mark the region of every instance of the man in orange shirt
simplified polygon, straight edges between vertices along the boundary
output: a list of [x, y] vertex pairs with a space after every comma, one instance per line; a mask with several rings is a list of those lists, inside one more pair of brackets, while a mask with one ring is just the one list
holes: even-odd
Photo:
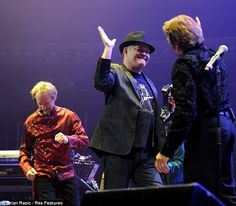
[[49, 82], [40, 81], [36, 84], [31, 91], [32, 98], [37, 102], [38, 109], [25, 120], [20, 149], [19, 163], [28, 180], [34, 181], [34, 187], [37, 194], [36, 199], [43, 200], [56, 200], [56, 192], [60, 192], [65, 205], [79, 205], [79, 196], [77, 187], [75, 181], [75, 174], [73, 162], [71, 156], [71, 148], [83, 148], [87, 146], [89, 141], [81, 122], [78, 116], [73, 112], [68, 109], [54, 105], [57, 98], [57, 90], [54, 85]]

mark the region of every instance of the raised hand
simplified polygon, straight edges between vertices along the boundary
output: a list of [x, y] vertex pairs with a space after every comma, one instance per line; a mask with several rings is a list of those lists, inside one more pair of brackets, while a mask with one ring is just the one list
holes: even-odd
[[195, 19], [196, 23], [200, 26], [198, 27], [201, 27], [201, 23], [199, 17], [196, 17]]
[[101, 38], [103, 42], [105, 47], [112, 47], [113, 48], [115, 44], [116, 40], [117, 39], [114, 39], [110, 40], [104, 30], [101, 26], [98, 26], [98, 30]]

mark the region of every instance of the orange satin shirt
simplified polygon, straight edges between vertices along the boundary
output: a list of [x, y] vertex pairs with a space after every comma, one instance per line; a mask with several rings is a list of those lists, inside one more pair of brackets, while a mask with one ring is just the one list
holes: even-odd
[[[35, 168], [39, 175], [46, 175], [52, 178], [57, 176], [59, 180], [65, 180], [73, 178], [75, 174], [73, 162], [71, 154], [71, 148], [83, 148], [88, 146], [89, 140], [82, 125], [81, 121], [77, 115], [73, 112], [68, 109], [56, 106], [49, 115], [42, 115], [38, 109], [26, 119], [23, 130], [22, 135], [22, 140], [20, 148], [19, 164], [26, 176], [28, 170], [33, 167]], [[58, 132], [61, 132], [68, 137], [69, 142], [66, 144], [60, 144], [54, 140], [55, 136]]]

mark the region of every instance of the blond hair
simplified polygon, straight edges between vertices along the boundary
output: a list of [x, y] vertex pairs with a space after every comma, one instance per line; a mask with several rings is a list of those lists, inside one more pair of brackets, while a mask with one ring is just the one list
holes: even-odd
[[32, 89], [30, 93], [31, 93], [32, 99], [36, 100], [35, 99], [36, 95], [39, 93], [48, 93], [55, 101], [57, 97], [57, 93], [58, 93], [56, 88], [52, 83], [44, 81], [41, 81], [37, 83]]
[[174, 46], [176, 44], [184, 51], [202, 43], [204, 40], [202, 29], [200, 25], [194, 20], [190, 17], [186, 15], [179, 15], [165, 22], [163, 26], [163, 30], [170, 44]]

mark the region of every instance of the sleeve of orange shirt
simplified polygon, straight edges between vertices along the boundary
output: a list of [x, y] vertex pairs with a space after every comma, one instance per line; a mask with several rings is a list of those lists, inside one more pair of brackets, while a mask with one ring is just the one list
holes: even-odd
[[80, 119], [76, 113], [72, 112], [71, 118], [72, 124], [72, 132], [75, 134], [71, 135], [66, 135], [68, 138], [70, 147], [78, 148], [79, 149], [87, 147], [89, 143], [89, 139], [87, 135], [86, 134], [85, 130]]
[[30, 170], [32, 168], [31, 163], [32, 144], [33, 139], [28, 134], [27, 136], [27, 131], [26, 124], [24, 124], [22, 135], [22, 140], [20, 148], [19, 160], [19, 164], [23, 171], [25, 175], [27, 174], [28, 170]]

